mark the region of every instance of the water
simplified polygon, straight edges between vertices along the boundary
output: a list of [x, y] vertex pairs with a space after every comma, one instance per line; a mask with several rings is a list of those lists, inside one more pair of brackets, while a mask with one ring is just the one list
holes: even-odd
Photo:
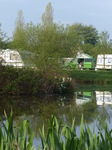
[[25, 119], [29, 120], [32, 130], [35, 134], [34, 143], [37, 148], [40, 143], [39, 134], [39, 128], [41, 128], [43, 123], [44, 122], [47, 128], [48, 123], [48, 119], [50, 119], [52, 114], [55, 114], [58, 119], [63, 118], [66, 123], [67, 121], [67, 124], [71, 125], [72, 121], [72, 120], [75, 116], [75, 123], [77, 131], [78, 136], [80, 132], [80, 124], [82, 113], [84, 116], [84, 118], [89, 125], [93, 131], [93, 127], [97, 133], [98, 130], [99, 122], [98, 120], [100, 120], [104, 123], [106, 119], [109, 127], [111, 130], [112, 126], [112, 91], [109, 89], [112, 89], [112, 88], [108, 88], [103, 86], [103, 90], [102, 88], [94, 87], [81, 86], [77, 88], [76, 88], [74, 92], [74, 94], [67, 96], [68, 95], [61, 96], [57, 95], [53, 96], [41, 97], [40, 99], [37, 95], [37, 97], [1, 97], [0, 104], [0, 114], [3, 118], [4, 110], [5, 109], [8, 115], [9, 113], [10, 115], [10, 110], [12, 106], [14, 113], [14, 120], [17, 126], [21, 126], [22, 121]]

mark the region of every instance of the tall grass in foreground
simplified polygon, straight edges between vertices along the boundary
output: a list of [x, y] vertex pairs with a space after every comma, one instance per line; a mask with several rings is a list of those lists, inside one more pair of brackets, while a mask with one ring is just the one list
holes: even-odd
[[32, 150], [34, 149], [33, 142], [33, 134], [32, 134], [29, 126], [29, 122], [26, 120], [23, 121], [21, 128], [15, 127], [14, 128], [13, 119], [13, 113], [11, 112], [9, 119], [6, 114], [5, 112], [5, 115], [6, 119], [4, 122], [1, 118], [0, 134], [0, 150]]
[[[103, 128], [102, 129], [102, 130], [100, 130], [100, 128], [98, 133], [93, 133], [87, 124], [86, 122], [84, 125], [83, 116], [82, 116], [80, 129], [80, 133], [79, 137], [77, 136], [75, 128], [75, 118], [73, 121], [71, 127], [67, 125], [62, 121], [61, 120], [58, 124], [57, 118], [53, 116], [50, 122], [49, 127], [46, 134], [45, 133], [45, 129], [43, 124], [43, 126], [41, 132], [40, 130], [40, 135], [41, 139], [42, 147], [38, 149], [49, 150], [112, 150], [112, 130], [109, 130], [107, 126], [107, 122], [106, 121], [103, 125], [101, 122]], [[103, 129], [104, 133], [103, 135], [102, 132], [102, 131]]]
[[[42, 128], [40, 131], [41, 145], [36, 149], [40, 150], [112, 150], [112, 130], [109, 130], [106, 121], [103, 125], [100, 121], [100, 125], [101, 125], [104, 132], [104, 134], [102, 134], [102, 129], [101, 131], [99, 127], [99, 132], [97, 133], [93, 133], [87, 124], [87, 123], [84, 124], [83, 116], [82, 114], [80, 130], [80, 134], [81, 135], [77, 136], [75, 126], [75, 118], [73, 121], [71, 126], [69, 126], [63, 121], [62, 120], [58, 121], [56, 117], [54, 115], [50, 120], [48, 128], [46, 132], [44, 124]], [[24, 120], [21, 127], [20, 128], [16, 127], [14, 127], [13, 120], [13, 113], [11, 112], [9, 119], [5, 113], [6, 118], [5, 122], [1, 119], [0, 134], [0, 150], [35, 150], [36, 148], [34, 147], [33, 142], [33, 134], [32, 134], [29, 126], [29, 122], [26, 120]]]

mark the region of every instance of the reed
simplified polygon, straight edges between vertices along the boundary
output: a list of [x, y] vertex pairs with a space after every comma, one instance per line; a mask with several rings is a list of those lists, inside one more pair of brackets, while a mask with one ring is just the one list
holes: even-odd
[[4, 122], [1, 118], [1, 122], [2, 126], [0, 128], [0, 150], [34, 150], [33, 141], [33, 134], [32, 134], [30, 129], [29, 122], [26, 120], [24, 120], [21, 127], [20, 128], [18, 127], [14, 127], [13, 119], [13, 115], [12, 110], [10, 116], [11, 117], [7, 117], [6, 113], [4, 112], [6, 119]]
[[[39, 147], [36, 149], [41, 150], [111, 150], [112, 148], [112, 128], [110, 131], [109, 129], [106, 120], [104, 124], [100, 121], [100, 128], [98, 128], [98, 133], [95, 132], [90, 129], [88, 125], [84, 120], [83, 116], [82, 114], [80, 129], [80, 134], [81, 135], [77, 136], [75, 125], [75, 119], [73, 119], [72, 124], [71, 126], [67, 125], [62, 119], [58, 121], [58, 120], [54, 115], [49, 122], [49, 125], [46, 131], [44, 123], [42, 129], [40, 129], [40, 133], [41, 143]], [[6, 119], [5, 122], [1, 119], [0, 134], [0, 150], [36, 150], [35, 146], [33, 144], [33, 139], [34, 135], [33, 135], [28, 121], [24, 120], [21, 127], [15, 127], [13, 121], [13, 114], [11, 110], [11, 114], [8, 118], [6, 114], [4, 111]]]
[[[54, 115], [52, 118], [50, 122], [49, 129], [48, 127], [47, 133], [45, 133], [44, 124], [41, 131], [40, 129], [40, 134], [42, 146], [39, 150], [41, 149], [44, 150], [104, 150], [106, 149], [111, 150], [112, 148], [112, 130], [109, 130], [106, 122], [103, 124], [101, 122], [99, 123], [103, 125], [102, 128], [102, 131], [99, 127], [99, 132], [97, 133], [92, 131], [89, 127], [87, 123], [84, 123], [83, 116], [82, 114], [82, 116], [80, 129], [80, 133], [79, 137], [77, 136], [75, 126], [75, 118], [73, 121], [71, 127], [66, 124], [62, 121], [61, 121], [58, 123], [57, 119]], [[104, 134], [101, 132], [104, 131]]]

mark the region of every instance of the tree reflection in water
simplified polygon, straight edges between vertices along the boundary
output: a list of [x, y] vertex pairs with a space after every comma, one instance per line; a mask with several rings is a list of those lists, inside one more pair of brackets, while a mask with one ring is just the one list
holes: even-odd
[[[98, 100], [100, 99], [95, 91], [85, 92], [83, 91], [79, 92], [81, 91], [77, 92], [74, 92], [74, 95], [70, 96], [50, 96], [38, 98], [39, 97], [1, 97], [0, 106], [0, 114], [2, 117], [4, 113], [4, 109], [6, 110], [7, 114], [10, 114], [10, 110], [12, 106], [14, 113], [14, 121], [15, 125], [20, 126], [23, 120], [26, 119], [30, 121], [32, 131], [35, 133], [35, 138], [39, 140], [39, 128], [41, 128], [43, 123], [44, 123], [46, 128], [48, 127], [48, 121], [51, 117], [53, 113], [60, 121], [61, 117], [67, 124], [71, 125], [72, 121], [72, 120], [75, 116], [75, 121], [76, 127], [80, 126], [80, 123], [82, 114], [84, 115], [84, 119], [85, 119], [87, 123], [93, 126], [96, 122], [98, 126], [98, 120], [105, 121], [107, 118], [108, 124], [110, 121], [110, 125], [112, 121], [112, 105], [104, 103], [102, 105], [98, 105]], [[108, 100], [112, 101], [112, 97]], [[111, 124], [109, 127], [111, 128]], [[109, 91], [108, 94], [110, 94]]]

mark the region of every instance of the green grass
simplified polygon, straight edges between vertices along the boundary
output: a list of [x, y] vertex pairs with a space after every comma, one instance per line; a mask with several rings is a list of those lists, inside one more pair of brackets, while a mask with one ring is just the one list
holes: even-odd
[[78, 82], [86, 83], [101, 84], [111, 84], [112, 82], [112, 71], [105, 71], [103, 70], [99, 71], [85, 70], [69, 70], [71, 71], [67, 71], [67, 74]]
[[84, 120], [82, 115], [80, 130], [80, 134], [79, 137], [77, 136], [75, 128], [75, 120], [74, 118], [71, 126], [69, 126], [62, 121], [58, 123], [57, 118], [53, 116], [50, 122], [49, 127], [46, 134], [45, 135], [44, 125], [40, 133], [42, 145], [42, 148], [39, 149], [50, 150], [107, 150], [105, 149], [111, 150], [112, 148], [112, 134], [111, 136], [112, 130], [111, 130], [108, 129], [107, 123], [106, 121], [103, 125], [101, 121], [100, 123], [102, 124], [102, 128], [104, 131], [104, 136], [102, 133], [102, 129], [101, 131], [99, 127], [99, 131], [98, 133], [94, 132], [93, 133], [86, 122], [84, 125]]
[[[103, 71], [76, 70], [62, 70], [62, 73], [61, 71], [60, 75], [55, 76], [51, 73], [47, 73], [49, 74], [47, 75], [44, 73], [40, 72], [37, 70], [23, 68], [23, 69], [18, 68], [20, 69], [9, 67], [8, 66], [6, 67], [0, 66], [0, 73], [1, 71], [0, 78], [0, 94], [3, 95], [33, 95], [57, 94], [61, 94], [68, 93], [71, 91], [73, 91], [76, 86], [74, 83], [80, 83], [85, 84], [87, 83], [97, 85], [111, 85], [112, 83], [112, 71]], [[68, 77], [72, 78], [72, 80], [66, 80]], [[63, 77], [64, 79], [65, 77], [65, 81], [63, 83]], [[72, 84], [73, 86], [73, 87], [71, 86]]]
[[0, 126], [0, 150], [34, 150], [33, 141], [33, 134], [32, 134], [29, 126], [29, 122], [26, 120], [24, 120], [20, 128], [18, 127], [14, 127], [13, 118], [13, 114], [11, 111], [10, 117], [7, 117], [6, 112], [5, 115], [6, 118], [5, 123], [1, 118], [1, 122], [2, 126]]
[[[108, 128], [107, 121], [103, 122], [105, 123], [100, 122], [100, 127], [98, 133], [95, 132], [90, 129], [88, 125], [84, 120], [83, 116], [82, 114], [80, 129], [80, 134], [81, 135], [77, 136], [75, 125], [75, 119], [73, 119], [71, 126], [67, 125], [62, 119], [58, 120], [54, 115], [49, 122], [49, 125], [46, 131], [45, 129], [45, 125], [44, 124], [41, 130], [40, 128], [40, 134], [41, 142], [40, 146], [38, 146], [37, 150], [111, 150], [112, 148], [112, 128], [110, 131]], [[30, 128], [28, 120], [24, 120], [21, 126], [22, 127], [15, 127], [13, 121], [13, 114], [12, 111], [10, 115], [8, 118], [5, 112], [6, 120], [6, 124], [1, 118], [1, 122], [2, 126], [0, 126], [0, 150], [36, 150], [36, 149], [33, 144], [33, 135]], [[101, 132], [104, 131], [103, 133]]]

